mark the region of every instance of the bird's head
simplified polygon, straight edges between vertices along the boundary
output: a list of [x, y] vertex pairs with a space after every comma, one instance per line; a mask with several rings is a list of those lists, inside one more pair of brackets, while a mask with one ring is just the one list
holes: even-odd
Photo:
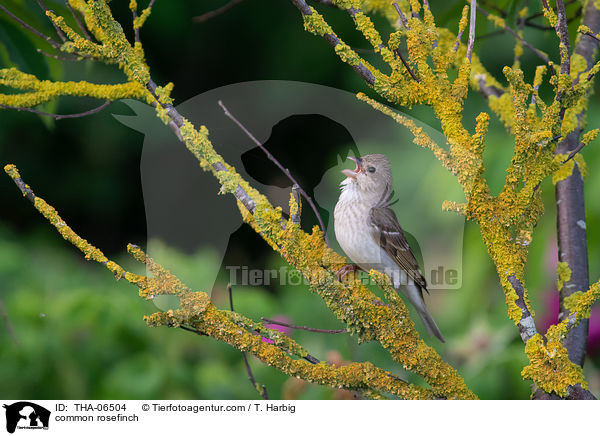
[[390, 163], [386, 156], [382, 154], [373, 154], [360, 157], [348, 157], [356, 163], [355, 170], [347, 169], [341, 171], [348, 178], [342, 182], [343, 186], [358, 190], [362, 194], [380, 198], [393, 187], [393, 183]]

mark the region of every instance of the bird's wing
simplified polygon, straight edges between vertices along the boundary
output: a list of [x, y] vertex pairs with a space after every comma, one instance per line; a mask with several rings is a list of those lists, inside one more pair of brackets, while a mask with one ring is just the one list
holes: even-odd
[[409, 245], [395, 213], [385, 202], [372, 208], [370, 212], [370, 222], [372, 230], [372, 235], [376, 241], [396, 263], [400, 267], [407, 273], [409, 278], [413, 280], [421, 289], [427, 291], [425, 279], [420, 272], [418, 263]]

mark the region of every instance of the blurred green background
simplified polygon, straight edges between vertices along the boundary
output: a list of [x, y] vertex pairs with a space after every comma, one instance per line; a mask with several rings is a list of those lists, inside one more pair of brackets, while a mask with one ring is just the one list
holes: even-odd
[[[241, 399], [258, 397], [248, 380], [240, 353], [224, 344], [180, 330], [147, 328], [141, 317], [156, 310], [154, 305], [138, 298], [136, 289], [124, 282], [117, 283], [102, 266], [88, 263], [54, 231], [19, 193], [8, 177], [0, 178], [0, 396], [4, 398], [121, 399]], [[141, 36], [154, 80], [161, 85], [172, 80], [176, 103], [216, 87], [244, 81], [271, 79], [302, 81], [373, 94], [350, 68], [342, 64], [324, 41], [305, 32], [298, 12], [288, 0], [246, 0], [224, 14], [203, 23], [193, 23], [191, 18], [224, 5], [226, 0], [206, 0], [201, 2], [157, 1]], [[15, 163], [36, 193], [46, 199], [76, 231], [124, 266], [142, 272], [123, 252], [128, 241], [145, 246], [146, 228], [138, 165], [144, 137], [116, 121], [110, 113], [129, 114], [124, 104], [116, 102], [100, 113], [87, 118], [57, 121], [29, 113], [0, 110], [0, 164]], [[519, 375], [526, 361], [518, 331], [507, 318], [503, 292], [475, 225], [467, 223], [464, 232], [463, 287], [435, 300], [432, 311], [447, 339], [446, 345], [429, 341], [459, 371], [475, 394], [486, 399], [528, 398], [530, 387]], [[35, 52], [49, 47], [25, 32], [0, 12], [0, 66], [15, 66], [40, 78], [115, 83], [124, 79], [116, 68], [85, 62], [59, 62]], [[254, 319], [279, 317], [293, 323], [322, 328], [343, 328], [318, 297], [298, 287], [291, 290], [275, 285], [268, 288], [236, 287], [234, 296], [237, 311]], [[535, 231], [527, 272], [530, 295], [539, 329], [556, 319], [554, 192], [549, 179], [542, 186], [547, 211]], [[420, 385], [424, 381], [403, 371], [377, 343], [358, 345], [353, 337], [296, 331], [289, 333], [314, 355], [335, 362], [368, 360]], [[598, 147], [593, 143], [582, 151], [590, 170], [586, 183], [587, 221], [591, 281], [600, 277], [600, 204], [595, 200], [600, 188], [600, 174], [594, 169], [600, 158]], [[351, 394], [290, 379], [250, 357], [256, 380], [266, 385], [271, 397], [312, 399], [351, 398]], [[486, 177], [494, 194], [501, 188], [514, 145], [499, 122], [493, 116], [485, 150]], [[229, 255], [275, 269], [285, 265], [250, 229], [240, 229], [230, 242]], [[474, 47], [489, 71], [502, 81], [502, 67], [513, 63], [513, 38], [503, 34], [484, 37]], [[192, 280], [221, 267], [216, 254], [207, 249], [185, 254], [163, 245], [164, 254]], [[273, 151], [301, 181], [311, 178], [305, 171], [320, 172], [320, 150], [306, 144], [303, 158], [293, 157], [284, 146]], [[593, 311], [589, 355], [585, 367], [592, 392], [600, 394], [600, 313]], [[345, 13], [320, 5], [336, 32], [355, 48], [369, 48]], [[53, 30], [34, 1], [2, 0], [3, 5], [49, 35]], [[429, 0], [438, 24], [455, 30], [463, 3]], [[525, 38], [557, 59], [557, 41], [555, 32], [526, 28]], [[63, 98], [42, 108], [57, 113], [80, 112], [98, 104], [92, 99]], [[475, 115], [487, 108], [484, 99], [472, 91], [465, 108], [465, 125], [473, 130]], [[112, 1], [113, 12], [131, 37], [128, 2]], [[439, 125], [428, 108], [400, 108], [437, 129]], [[526, 79], [531, 79], [538, 60], [527, 49], [521, 59]], [[592, 95], [588, 119], [589, 128], [600, 126], [598, 96]], [[213, 291], [213, 302], [223, 309], [228, 305], [222, 284]], [[480, 15], [476, 34], [484, 35], [495, 30]], [[519, 2], [495, 2], [509, 11], [509, 23]], [[46, 2], [58, 13], [66, 12], [62, 2]], [[282, 177], [271, 168], [264, 170], [274, 182]], [[390, 28], [383, 19], [375, 20], [385, 34]], [[408, 176], [418, 177], [420, 168], [407, 168]], [[306, 228], [315, 222], [304, 212]], [[577, 5], [568, 6], [569, 16], [576, 13]], [[332, 156], [340, 151], [326, 150]]]

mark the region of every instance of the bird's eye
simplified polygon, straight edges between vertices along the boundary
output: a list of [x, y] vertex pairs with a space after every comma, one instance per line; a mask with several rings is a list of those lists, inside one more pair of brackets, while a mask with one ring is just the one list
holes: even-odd
[[367, 168], [368, 172], [373, 173], [377, 172], [376, 171], [376, 168], [371, 166]]

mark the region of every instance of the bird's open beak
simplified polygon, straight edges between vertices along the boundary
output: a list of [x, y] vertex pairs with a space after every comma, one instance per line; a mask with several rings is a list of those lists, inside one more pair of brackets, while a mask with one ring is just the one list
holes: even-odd
[[348, 159], [353, 160], [356, 164], [356, 168], [353, 170], [349, 169], [345, 169], [341, 171], [344, 175], [350, 178], [356, 178], [357, 174], [361, 172], [363, 170], [362, 163], [362, 159], [359, 157], [357, 158], [349, 156]]

